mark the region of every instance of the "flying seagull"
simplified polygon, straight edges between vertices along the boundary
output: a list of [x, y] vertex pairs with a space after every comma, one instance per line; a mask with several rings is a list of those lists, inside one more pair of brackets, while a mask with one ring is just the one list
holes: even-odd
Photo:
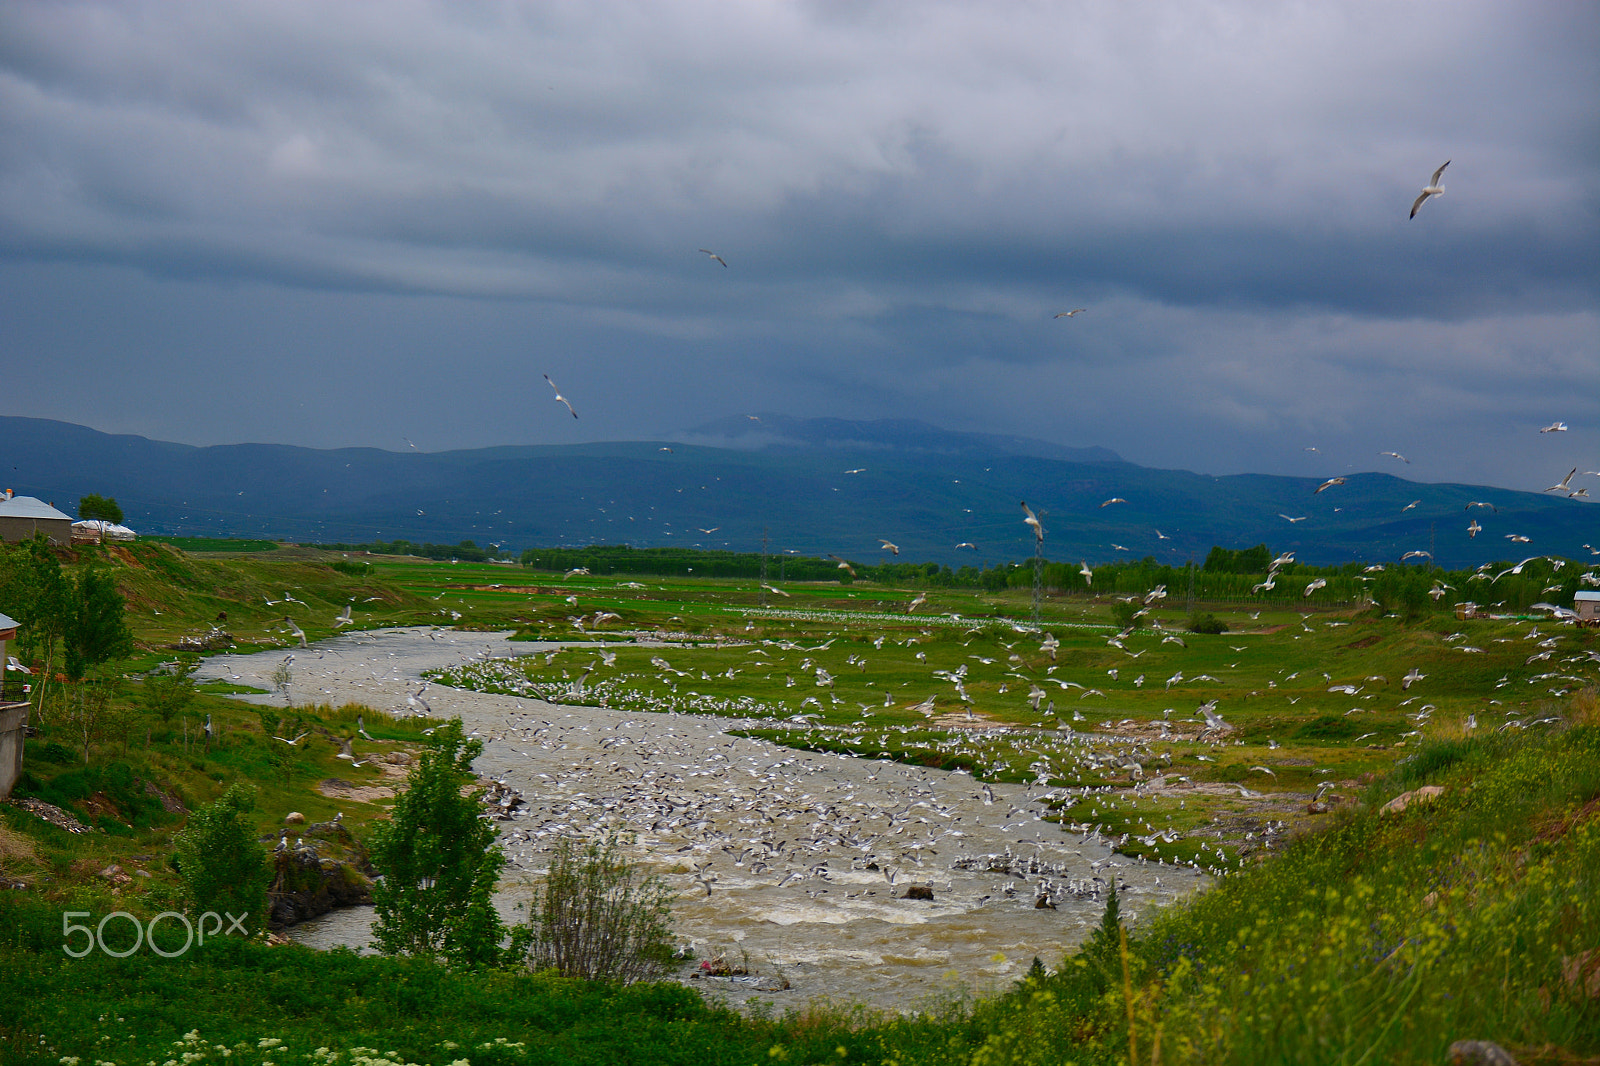
[[1112, 504], [1129, 502], [1125, 498], [1117, 497], [1112, 497], [1099, 505], [1100, 509]]
[[1410, 218], [1414, 218], [1422, 205], [1433, 196], [1440, 195], [1444, 192], [1444, 188], [1438, 184], [1445, 169], [1449, 164], [1449, 159], [1433, 173], [1428, 185], [1424, 187], [1411, 208]]
[[564, 404], [575, 419], [579, 418], [568, 400], [560, 394], [559, 390], [550, 378], [548, 374], [544, 374], [544, 379], [548, 382], [555, 393], [555, 399]]
[[702, 248], [698, 250], [707, 255], [713, 260], [719, 263], [727, 269], [728, 264], [723, 260], [721, 256], [710, 250]]
[[1279, 513], [1279, 517], [1283, 518], [1292, 524], [1295, 523], [1306, 520], [1308, 516], [1292, 517], [1282, 513]]
[[1409, 465], [1409, 460], [1399, 453], [1391, 451], [1385, 451], [1378, 453], [1382, 456], [1391, 457]]
[[1539, 433], [1564, 432], [1569, 431], [1566, 423], [1562, 421], [1557, 421], [1548, 426], [1540, 429]]
[[1322, 483], [1319, 487], [1314, 490], [1314, 494], [1318, 494], [1328, 488], [1339, 485], [1345, 485], [1346, 479], [1342, 477], [1333, 477]]
[[900, 550], [897, 545], [887, 540], [880, 538], [880, 543], [882, 546], [882, 550], [888, 550], [894, 555], [898, 555]]
[[970, 542], [963, 542], [955, 545], [955, 550], [970, 549], [976, 551], [978, 546]]
[[1577, 472], [1575, 466], [1560, 482], [1544, 490], [1546, 492], [1565, 492], [1569, 491], [1569, 483], [1571, 479]]
[[1043, 532], [1042, 525], [1038, 517], [1025, 502], [1021, 500], [1020, 504], [1025, 513], [1025, 523], [1033, 527], [1037, 541], [1042, 543], [1043, 537]]
[[835, 560], [838, 564], [836, 569], [842, 569], [848, 571], [852, 577], [856, 577], [856, 572], [852, 566], [846, 561], [836, 555], [829, 553], [828, 558]]
[[1053, 317], [1057, 319], [1063, 317], [1072, 317], [1087, 310], [1086, 308], [1078, 308], [1074, 310], [1058, 313]]

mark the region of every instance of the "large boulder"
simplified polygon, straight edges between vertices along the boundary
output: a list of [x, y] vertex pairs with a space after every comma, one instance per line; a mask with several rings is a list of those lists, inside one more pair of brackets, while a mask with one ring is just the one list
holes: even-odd
[[1384, 814], [1402, 813], [1412, 804], [1430, 804], [1443, 794], [1445, 790], [1442, 786], [1435, 786], [1429, 785], [1402, 794], [1389, 801], [1379, 811]]
[[335, 908], [371, 904], [371, 887], [376, 873], [365, 850], [341, 823], [323, 822], [307, 826], [301, 835], [298, 846], [287, 846], [270, 854], [274, 875], [269, 890], [269, 927], [277, 931], [327, 913]]

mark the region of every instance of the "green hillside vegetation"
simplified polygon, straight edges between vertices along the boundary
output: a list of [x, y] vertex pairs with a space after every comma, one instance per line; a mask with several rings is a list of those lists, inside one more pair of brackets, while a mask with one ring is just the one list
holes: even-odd
[[[1570, 606], [1582, 568], [1539, 559], [1501, 577], [1394, 567], [1287, 568], [1252, 598], [1264, 575], [1233, 572], [1238, 555], [1191, 574], [1142, 562], [1095, 569], [1089, 586], [1068, 566], [1050, 568], [1040, 630], [1031, 629], [1032, 566], [1008, 567], [1005, 585], [946, 583], [943, 568], [900, 571], [898, 580], [794, 580], [769, 559], [768, 581], [640, 571], [569, 570], [272, 545], [195, 551], [142, 542], [51, 554], [67, 589], [98, 573], [125, 599], [130, 645], [105, 665], [41, 686], [17, 796], [54, 803], [97, 832], [69, 833], [15, 806], [0, 805], [0, 882], [28, 885], [0, 897], [0, 1056], [6, 1063], [131, 1066], [186, 1055], [188, 1062], [454, 1063], [617, 1062], [1440, 1062], [1453, 1039], [1496, 1039], [1528, 1062], [1569, 1062], [1600, 1054], [1600, 712], [1595, 705], [1600, 633], [1517, 614], [1538, 601]], [[129, 912], [146, 920], [183, 905], [172, 839], [192, 812], [243, 780], [257, 789], [254, 830], [270, 843], [292, 809], [316, 823], [336, 815], [364, 842], [393, 800], [325, 796], [322, 783], [395, 786], [397, 774], [337, 758], [362, 713], [379, 754], [415, 751], [431, 721], [307, 703], [289, 680], [283, 705], [266, 709], [226, 699], [227, 685], [186, 686], [176, 644], [225, 628], [242, 650], [299, 647], [286, 616], [313, 641], [344, 630], [410, 624], [515, 630], [520, 638], [576, 642], [564, 651], [441, 672], [442, 683], [641, 711], [676, 709], [768, 720], [746, 731], [794, 747], [945, 767], [1050, 793], [1062, 831], [1102, 834], [1128, 855], [1228, 872], [1212, 889], [1130, 927], [1125, 958], [1118, 927], [1067, 959], [1046, 959], [1009, 995], [926, 1005], [895, 1019], [845, 1005], [812, 1004], [779, 1018], [729, 1012], [672, 983], [619, 988], [489, 967], [453, 971], [428, 960], [363, 958], [219, 938], [181, 957], [67, 958], [61, 951], [62, 911]], [[24, 589], [24, 548], [0, 552], [0, 594]], [[1203, 785], [1179, 801], [1133, 788], [1161, 775]], [[1381, 815], [1387, 800], [1425, 784], [1443, 787], [1436, 801]], [[1495, 617], [1456, 619], [1455, 602], [1499, 603]], [[1212, 699], [1230, 729], [1206, 732], [1199, 707]], [[1192, 613], [1212, 614], [1227, 633], [1188, 632]], [[37, 667], [46, 651], [36, 638], [8, 649]], [[685, 647], [633, 647], [635, 638], [663, 633]]]

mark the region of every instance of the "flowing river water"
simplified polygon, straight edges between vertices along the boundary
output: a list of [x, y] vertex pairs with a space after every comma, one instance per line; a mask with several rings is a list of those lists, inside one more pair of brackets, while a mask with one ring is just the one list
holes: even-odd
[[[1042, 820], [1041, 790], [1006, 784], [983, 785], [969, 776], [881, 761], [803, 752], [725, 732], [754, 722], [698, 715], [634, 713], [432, 686], [424, 696], [435, 717], [456, 717], [487, 742], [476, 772], [520, 792], [527, 806], [498, 826], [509, 858], [495, 903], [509, 920], [521, 920], [518, 905], [548, 866], [548, 849], [557, 838], [613, 826], [630, 834], [629, 853], [680, 893], [673, 905], [673, 931], [696, 957], [749, 967], [750, 976], [696, 978], [698, 960], [678, 975], [694, 987], [719, 991], [731, 1001], [768, 1000], [782, 1009], [820, 997], [900, 1011], [925, 1008], [968, 992], [987, 994], [1021, 977], [1035, 956], [1054, 966], [1097, 924], [1105, 902], [1100, 889], [1115, 876], [1125, 884], [1122, 914], [1126, 921], [1198, 888], [1207, 878], [1191, 869], [1140, 863]], [[476, 660], [529, 655], [558, 645], [506, 642], [507, 634], [399, 629], [343, 634], [294, 653], [289, 695], [298, 703], [356, 703], [403, 715], [424, 671]], [[368, 947], [372, 909], [354, 907], [293, 927], [288, 935], [312, 947]], [[211, 657], [196, 676], [270, 689], [284, 651]], [[396, 776], [372, 782], [372, 765], [349, 773], [354, 784], [397, 784]], [[1054, 908], [1035, 906], [1041, 878], [1053, 885]], [[932, 900], [903, 898], [910, 886], [931, 889]], [[355, 740], [357, 758], [382, 748]], [[255, 695], [240, 698], [270, 705], [283, 697]]]

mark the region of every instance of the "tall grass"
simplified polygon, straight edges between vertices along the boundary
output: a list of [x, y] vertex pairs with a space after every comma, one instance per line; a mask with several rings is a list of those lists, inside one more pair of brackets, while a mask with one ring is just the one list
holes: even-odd
[[[1284, 855], [1230, 878], [1192, 901], [1154, 916], [1131, 943], [1129, 988], [1085, 951], [972, 1015], [971, 1063], [1125, 1062], [1135, 1039], [1140, 1063], [1438, 1063], [1457, 1039], [1489, 1039], [1511, 1048], [1578, 1055], [1600, 1052], [1600, 846], [1600, 729], [1588, 727], [1443, 749], [1420, 774], [1446, 786], [1440, 803], [1396, 816], [1369, 810], [1346, 816], [1330, 830], [1296, 840]], [[898, 1063], [952, 1061], [947, 1057], [896, 1055]]]

